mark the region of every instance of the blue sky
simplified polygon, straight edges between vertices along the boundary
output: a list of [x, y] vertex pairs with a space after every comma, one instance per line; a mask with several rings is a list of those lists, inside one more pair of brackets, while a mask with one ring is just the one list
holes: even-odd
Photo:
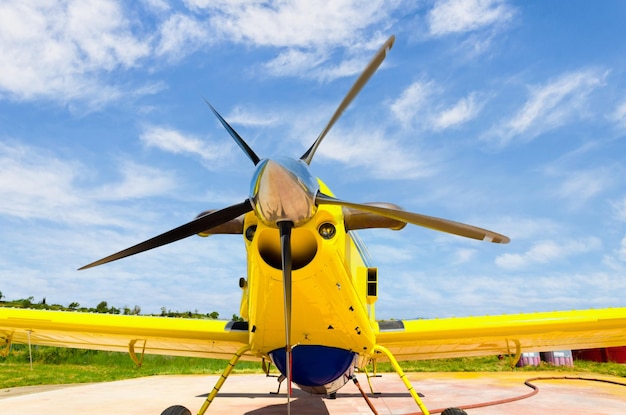
[[239, 312], [238, 278], [246, 274], [244, 246], [240, 236], [194, 237], [133, 257], [78, 273], [76, 268], [191, 220], [198, 212], [235, 203], [247, 197], [253, 166], [218, 123], [202, 100], [206, 97], [261, 156], [300, 156], [313, 142], [369, 59], [391, 33], [398, 38], [388, 58], [322, 143], [311, 166], [339, 198], [356, 202], [388, 201], [412, 211], [474, 224], [508, 235], [513, 241], [507, 245], [488, 244], [410, 226], [401, 231], [377, 230], [360, 232], [381, 275], [377, 318], [437, 317], [626, 306], [626, 29], [623, 24], [626, 8], [624, 1], [570, 2], [471, 0], [445, 1], [333, 1], [323, 6], [306, 1], [136, 1], [3, 1], [0, 5], [0, 291], [9, 299], [33, 296], [36, 301], [93, 306], [103, 300], [118, 307], [139, 305], [144, 313], [156, 313], [163, 306], [173, 310], [218, 311], [223, 318]]

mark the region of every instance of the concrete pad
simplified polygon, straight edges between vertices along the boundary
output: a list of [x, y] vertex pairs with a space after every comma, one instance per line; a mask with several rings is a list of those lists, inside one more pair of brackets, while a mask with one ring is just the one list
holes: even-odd
[[[63, 387], [56, 385], [50, 391], [40, 388], [0, 390], [0, 414], [15, 415], [30, 414], [65, 415], [69, 413], [97, 415], [123, 414], [132, 415], [160, 414], [167, 407], [180, 403], [196, 414], [219, 376], [157, 376], [113, 382]], [[626, 387], [606, 383], [572, 380], [541, 380], [533, 383], [540, 389], [538, 394], [526, 399], [504, 404], [465, 410], [471, 415], [547, 413], [610, 415], [626, 413]], [[577, 376], [571, 373], [521, 372], [499, 373], [416, 373], [408, 375], [416, 390], [425, 395], [422, 400], [430, 411], [455, 406], [472, 405], [524, 395], [532, 390], [522, 383], [531, 377]], [[287, 414], [284, 384], [280, 395], [270, 395], [278, 389], [276, 379], [258, 375], [231, 375], [206, 414], [254, 415]], [[291, 409], [293, 414], [350, 414], [357, 415], [373, 413], [355, 385], [351, 382], [338, 392], [337, 399], [310, 395], [294, 387]], [[382, 394], [371, 395], [365, 374], [358, 375], [361, 386], [367, 393], [378, 414], [390, 414], [395, 415], [419, 413], [419, 409], [396, 374], [387, 373], [380, 377], [371, 379], [374, 389]], [[626, 383], [626, 379], [600, 375], [580, 374], [584, 376]]]

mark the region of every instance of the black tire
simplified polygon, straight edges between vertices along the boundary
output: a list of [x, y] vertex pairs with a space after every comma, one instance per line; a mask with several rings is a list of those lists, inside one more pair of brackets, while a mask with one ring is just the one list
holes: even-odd
[[467, 414], [464, 410], [457, 408], [448, 408], [441, 412], [441, 415], [467, 415]]
[[190, 410], [183, 406], [179, 405], [174, 405], [164, 410], [161, 414], [162, 415], [192, 415], [190, 411]]

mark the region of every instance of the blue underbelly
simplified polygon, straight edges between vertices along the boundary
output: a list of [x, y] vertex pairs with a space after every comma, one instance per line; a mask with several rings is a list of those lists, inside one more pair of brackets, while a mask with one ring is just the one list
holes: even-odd
[[[314, 345], [300, 345], [292, 348], [292, 381], [298, 385], [311, 386], [322, 386], [334, 381], [344, 374], [350, 367], [353, 363], [354, 357], [354, 352], [346, 350], [324, 346]], [[286, 375], [286, 364], [285, 359], [286, 353], [284, 348], [280, 348], [269, 353], [275, 365], [283, 375]]]

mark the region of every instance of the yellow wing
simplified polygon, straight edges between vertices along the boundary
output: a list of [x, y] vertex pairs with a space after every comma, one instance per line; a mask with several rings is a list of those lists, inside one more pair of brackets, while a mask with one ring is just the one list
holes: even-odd
[[31, 344], [112, 351], [129, 352], [134, 358], [135, 352], [141, 353], [230, 359], [241, 346], [248, 344], [248, 332], [246, 324], [226, 321], [118, 315], [5, 308], [0, 308], [0, 347], [4, 344], [7, 350], [12, 343]]
[[454, 357], [508, 354], [519, 356], [523, 352], [530, 352], [622, 346], [626, 345], [626, 308], [610, 308], [606, 309], [535, 313], [508, 315], [436, 319], [379, 321], [379, 332], [377, 336], [377, 344], [384, 346], [392, 352], [397, 360], [416, 360]]

